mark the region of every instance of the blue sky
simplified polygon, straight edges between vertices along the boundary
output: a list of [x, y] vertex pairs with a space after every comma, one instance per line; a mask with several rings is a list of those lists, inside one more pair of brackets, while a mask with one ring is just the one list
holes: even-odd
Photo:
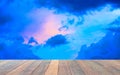
[[[1, 10], [0, 19], [0, 58], [3, 59], [94, 59], [92, 58], [101, 59], [116, 59], [120, 58], [120, 56], [118, 53], [120, 50], [118, 41], [120, 40], [119, 37], [120, 37], [119, 32], [120, 18], [120, 1], [118, 0], [99, 0], [101, 1], [95, 0], [92, 1], [90, 0], [46, 0], [48, 1], [43, 0], [1, 0], [0, 3], [0, 12]], [[100, 52], [104, 50], [109, 52], [103, 55]], [[108, 41], [112, 41], [112, 44], [108, 43]], [[85, 47], [86, 48], [82, 49], [84, 45]], [[117, 30], [115, 29], [117, 26]], [[105, 45], [101, 45], [104, 44], [105, 42]], [[92, 48], [90, 47], [95, 46]], [[108, 47], [111, 46], [111, 48]], [[112, 35], [107, 35], [110, 34]], [[113, 53], [110, 52], [112, 51]]]

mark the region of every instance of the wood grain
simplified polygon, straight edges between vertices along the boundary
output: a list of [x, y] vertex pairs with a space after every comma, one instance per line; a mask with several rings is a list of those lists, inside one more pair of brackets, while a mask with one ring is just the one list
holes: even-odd
[[51, 61], [51, 62], [46, 72], [45, 71], [45, 75], [57, 75], [58, 69], [58, 62], [60, 61], [56, 60], [55, 60]]
[[[46, 70], [47, 70], [50, 63], [50, 60], [46, 60], [42, 61], [36, 69], [35, 68], [31, 74], [28, 75], [45, 75]], [[37, 60], [36, 62], [38, 62]]]
[[33, 62], [34, 61], [29, 61], [25, 63], [15, 69], [10, 72], [7, 72], [9, 73], [5, 75], [19, 75], [27, 66]]
[[79, 60], [0, 60], [0, 75], [120, 75], [120, 60], [91, 60], [93, 61], [87, 60], [83, 60], [85, 61]]
[[63, 61], [59, 61], [58, 74], [59, 75], [72, 75], [70, 68], [70, 67], [64, 59]]

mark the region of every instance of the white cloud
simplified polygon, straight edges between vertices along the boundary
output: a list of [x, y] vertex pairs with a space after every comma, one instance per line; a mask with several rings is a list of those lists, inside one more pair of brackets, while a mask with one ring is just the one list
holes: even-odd
[[[90, 44], [95, 43], [102, 39], [106, 34], [107, 31], [104, 29], [110, 26], [108, 25], [115, 20], [119, 15], [120, 14], [118, 14], [120, 10], [118, 9], [111, 10], [110, 6], [107, 6], [101, 10], [97, 11], [92, 11], [92, 13], [88, 13], [87, 15], [80, 15], [78, 16], [71, 14], [66, 13], [61, 15], [65, 17], [64, 18], [63, 20], [59, 20], [61, 21], [63, 25], [61, 25], [61, 27], [65, 25], [66, 26], [68, 27], [67, 31], [72, 31], [71, 33], [67, 34], [66, 35], [67, 39], [69, 42], [69, 44], [65, 45], [58, 46], [54, 48], [46, 47], [42, 46], [44, 47], [38, 47], [38, 49], [33, 49], [35, 52], [34, 53], [39, 56], [43, 58], [63, 58], [68, 59], [66, 58], [74, 59], [76, 56], [81, 47], [81, 46], [85, 44], [89, 46]], [[73, 20], [73, 23], [69, 23], [70, 20]], [[83, 19], [85, 20], [82, 20]], [[81, 22], [82, 21], [84, 22]]]

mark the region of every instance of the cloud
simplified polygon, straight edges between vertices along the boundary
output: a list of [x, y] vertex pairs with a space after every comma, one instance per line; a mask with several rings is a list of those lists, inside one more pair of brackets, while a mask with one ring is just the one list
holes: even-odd
[[46, 41], [46, 45], [53, 47], [56, 46], [66, 44], [68, 43], [66, 37], [60, 34], [59, 34], [57, 35], [56, 35], [52, 37]]
[[34, 54], [39, 57], [43, 59], [75, 59], [76, 55], [77, 55], [77, 51], [73, 49], [69, 43], [65, 44], [63, 44], [52, 47], [51, 46], [41, 45], [35, 46], [31, 48]]
[[[17, 54], [21, 54], [17, 56], [14, 58], [19, 58], [23, 56], [24, 57], [37, 58], [36, 56], [47, 59], [51, 58], [62, 59], [74, 59], [82, 46], [82, 45], [91, 46], [92, 43], [96, 43], [102, 39], [106, 34], [107, 33], [106, 28], [109, 28], [111, 23], [120, 15], [120, 11], [119, 7], [120, 1], [118, 0], [67, 0], [17, 0], [0, 0], [0, 13], [1, 11], [0, 18], [0, 39], [1, 45], [0, 43], [1, 55], [4, 57], [9, 56], [6, 58], [12, 58]], [[39, 44], [31, 46], [31, 43], [36, 43], [34, 42], [38, 42]], [[56, 12], [62, 11], [62, 13], [58, 13]], [[83, 14], [85, 10], [87, 14]], [[38, 2], [34, 4], [34, 1]], [[118, 8], [113, 10], [112, 11], [113, 8]], [[75, 14], [70, 14], [72, 13], [77, 13]], [[38, 4], [39, 8], [36, 4]], [[29, 38], [34, 37], [31, 39]], [[114, 23], [115, 24], [119, 22]]]
[[78, 13], [80, 14], [87, 10], [90, 10], [98, 8], [102, 6], [104, 6], [108, 4], [111, 4], [116, 7], [120, 7], [120, 1], [118, 0], [46, 0], [48, 1], [42, 0], [36, 0], [36, 4], [37, 4], [41, 7], [45, 7], [49, 8], [54, 9], [54, 8], [61, 12], [61, 11], [66, 12], [75, 13], [79, 14]]
[[38, 57], [34, 55], [32, 51], [29, 46], [29, 45], [24, 44], [24, 39], [22, 35], [21, 34], [21, 33], [26, 27], [30, 25], [31, 21], [31, 20], [28, 15], [28, 14], [32, 9], [33, 7], [34, 9], [34, 4], [32, 0], [21, 0], [23, 1], [15, 0], [0, 0], [0, 59], [38, 59]]
[[27, 14], [30, 12], [33, 7], [34, 3], [31, 3], [32, 1], [33, 0], [29, 1], [21, 0], [23, 1], [15, 0], [9, 0], [11, 1], [7, 0], [1, 0], [0, 3], [0, 12], [1, 10], [0, 19], [0, 26], [1, 24], [0, 28], [4, 31], [1, 32], [9, 31], [9, 33], [13, 33], [14, 31], [14, 34], [20, 33], [24, 28], [30, 24], [30, 20]]
[[27, 40], [31, 37], [34, 37], [38, 42], [39, 43], [45, 43], [45, 41], [49, 39], [49, 38], [58, 34], [66, 35], [67, 34], [71, 33], [71, 30], [66, 29], [65, 31], [64, 28], [61, 28], [64, 26], [61, 22], [65, 20], [66, 22], [67, 16], [64, 14], [55, 14], [54, 11], [56, 10], [51, 10], [47, 8], [36, 8], [29, 13], [29, 18], [33, 21], [31, 21], [32, 23], [30, 25], [26, 27], [22, 33], [22, 35], [27, 37], [26, 41]]
[[28, 42], [28, 44], [33, 44], [31, 43], [35, 44], [39, 44], [38, 43], [34, 38], [35, 37], [31, 37]]
[[120, 16], [119, 16], [112, 22], [111, 22], [109, 27], [105, 29], [113, 32], [120, 32]]
[[93, 43], [89, 46], [83, 45], [81, 48], [79, 53], [78, 54], [77, 59], [120, 59], [120, 45], [119, 47], [120, 41], [120, 33], [118, 32], [111, 32], [113, 33], [109, 32], [108, 32], [105, 37], [102, 38], [99, 42], [95, 43]]
[[114, 19], [116, 20], [112, 22], [111, 25], [115, 26], [119, 26], [120, 24], [120, 17], [119, 15], [117, 19]]
[[[65, 16], [64, 21], [60, 21], [62, 22], [62, 27], [61, 25], [60, 30], [72, 30], [72, 32], [68, 34], [65, 35], [66, 39], [68, 42], [69, 43], [65, 44], [58, 45], [54, 47], [53, 47], [42, 45], [36, 47], [32, 47], [34, 48], [32, 49], [35, 55], [36, 55], [42, 58], [47, 59], [47, 58], [52, 59], [75, 59], [77, 57], [77, 53], [82, 51], [79, 49], [85, 44], [86, 46], [90, 46], [92, 43], [96, 43], [100, 41], [106, 34], [108, 31], [105, 29], [108, 27], [110, 27], [110, 25], [113, 21], [117, 19], [120, 14], [117, 12], [120, 12], [119, 9], [111, 10], [113, 11], [109, 10], [112, 8], [109, 6], [107, 6], [105, 7], [100, 11], [95, 11], [90, 14], [89, 14], [82, 16], [82, 18], [84, 19], [83, 21], [82, 19], [83, 23], [78, 23], [76, 22], [81, 22], [81, 18], [81, 16], [77, 16], [72, 14], [69, 14], [69, 16], [65, 14], [64, 14]], [[54, 39], [52, 38], [56, 36], [54, 35], [55, 36], [51, 36], [48, 40], [50, 40], [50, 43], [48, 45], [52, 45], [57, 44], [58, 39]], [[70, 20], [74, 20], [74, 22], [72, 23], [68, 21]], [[46, 43], [47, 44], [47, 40]], [[65, 54], [67, 55], [64, 55]]]
[[2, 26], [6, 24], [6, 23], [11, 21], [12, 20], [11, 16], [7, 15], [0, 14], [0, 26]]
[[6, 36], [2, 37], [0, 35], [0, 59], [40, 59], [40, 57], [38, 57], [35, 55], [33, 53], [30, 46], [26, 44], [23, 44], [24, 40], [24, 38], [20, 36], [8, 37], [10, 36], [6, 37], [8, 36], [4, 37]]
[[98, 41], [103, 37], [104, 37], [106, 33], [105, 29], [111, 26], [108, 24], [111, 24], [117, 17], [118, 19], [119, 14], [116, 14], [116, 11], [118, 12], [119, 8], [118, 10], [111, 11], [108, 9], [110, 9], [109, 6], [106, 6], [105, 8], [100, 11], [95, 11], [91, 14], [90, 14], [83, 16], [84, 20], [82, 24], [79, 25], [78, 23], [77, 27], [75, 24], [71, 25], [68, 24], [68, 27], [72, 27], [74, 32], [70, 35], [70, 39], [72, 43], [75, 43], [75, 41], [77, 45], [75, 46], [83, 44], [87, 43], [85, 44], [89, 45], [94, 42], [94, 43]]

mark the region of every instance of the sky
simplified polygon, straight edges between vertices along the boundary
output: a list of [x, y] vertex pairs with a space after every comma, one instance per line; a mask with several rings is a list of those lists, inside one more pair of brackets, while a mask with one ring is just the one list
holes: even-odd
[[120, 32], [119, 28], [120, 22], [120, 1], [118, 0], [65, 0], [15, 0], [0, 0], [0, 59], [120, 59], [120, 43], [117, 41], [120, 41]]

